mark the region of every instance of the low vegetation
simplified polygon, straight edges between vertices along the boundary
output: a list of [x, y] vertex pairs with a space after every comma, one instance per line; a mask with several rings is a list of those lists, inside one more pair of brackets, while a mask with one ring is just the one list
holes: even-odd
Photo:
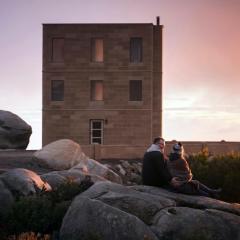
[[39, 239], [46, 240], [50, 239], [50, 235], [57, 235], [61, 225], [64, 216], [74, 197], [84, 191], [91, 186], [92, 182], [83, 182], [79, 184], [70, 181], [60, 186], [57, 190], [49, 192], [41, 192], [35, 196], [22, 197], [16, 200], [11, 210], [7, 216], [2, 216], [2, 219], [0, 219], [0, 239], [15, 240], [32, 240]]
[[223, 155], [211, 156], [211, 155], [206, 147], [198, 154], [193, 155], [189, 156], [188, 160], [194, 176], [194, 178], [200, 181], [210, 187], [215, 188], [222, 188], [221, 199], [228, 202], [236, 203], [240, 203], [240, 153], [231, 153]]

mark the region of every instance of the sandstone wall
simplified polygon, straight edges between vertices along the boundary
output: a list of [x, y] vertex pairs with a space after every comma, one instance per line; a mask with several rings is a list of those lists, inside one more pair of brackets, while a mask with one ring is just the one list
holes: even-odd
[[[146, 145], [142, 146], [138, 145], [133, 146], [121, 145], [100, 145], [97, 144], [93, 145], [82, 145], [83, 150], [88, 156], [97, 160], [106, 159], [138, 159], [142, 157], [145, 151], [149, 147]], [[240, 152], [240, 142], [224, 142], [226, 141], [218, 142], [193, 142], [187, 141], [189, 142], [182, 142], [184, 146], [186, 154], [196, 153], [200, 152], [203, 148], [207, 147], [210, 153], [214, 155], [230, 153], [231, 152]], [[169, 153], [173, 142], [166, 142], [166, 152]]]
[[[85, 145], [90, 144], [91, 135], [90, 120], [103, 120], [103, 141], [104, 145], [130, 145], [134, 147], [137, 145], [145, 146], [155, 136], [161, 135], [162, 122], [162, 25], [145, 24], [43, 24], [43, 31], [43, 118], [43, 145], [64, 138], [68, 138]], [[91, 41], [95, 38], [99, 38], [103, 39], [104, 51], [104, 57], [103, 62], [95, 62], [91, 60]], [[130, 38], [142, 38], [142, 61], [138, 62], [130, 62]], [[135, 80], [142, 81], [142, 99], [138, 101], [130, 101], [129, 96], [129, 82]], [[91, 98], [91, 80], [103, 80], [103, 100], [94, 102]], [[64, 95], [63, 100], [53, 101], [51, 97], [51, 85], [54, 80], [59, 80], [64, 82]], [[61, 39], [64, 41], [63, 58], [60, 62], [53, 61], [52, 57], [53, 53], [53, 39]], [[109, 149], [102, 147], [102, 156], [108, 156]], [[119, 156], [114, 153], [113, 156]]]

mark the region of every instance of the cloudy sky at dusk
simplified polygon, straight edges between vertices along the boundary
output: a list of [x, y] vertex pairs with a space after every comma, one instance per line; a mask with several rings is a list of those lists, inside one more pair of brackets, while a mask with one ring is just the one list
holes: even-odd
[[41, 81], [42, 75], [42, 23], [155, 23], [156, 16], [160, 16], [160, 23], [164, 25], [163, 46], [163, 132], [166, 139], [213, 141], [225, 140], [230, 141], [240, 141], [240, 16], [240, 0], [100, 0], [0, 0], [0, 54], [0, 109], [12, 111], [21, 117], [32, 126], [33, 132], [28, 149], [36, 149], [41, 148], [41, 117], [42, 85]]

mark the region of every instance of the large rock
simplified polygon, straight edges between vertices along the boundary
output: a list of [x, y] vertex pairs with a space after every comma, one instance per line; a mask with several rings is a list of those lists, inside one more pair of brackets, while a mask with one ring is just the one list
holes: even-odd
[[102, 164], [101, 164], [95, 160], [88, 158], [89, 159], [85, 159], [71, 169], [76, 170], [82, 170], [83, 172], [87, 172], [91, 174], [93, 174], [99, 176], [116, 183], [122, 183], [122, 180], [120, 176], [106, 166]]
[[81, 161], [88, 158], [87, 157], [84, 153], [83, 153], [79, 144], [69, 139], [62, 139], [53, 142], [45, 146], [40, 150], [36, 151], [34, 154], [35, 160], [42, 166], [43, 166], [56, 170], [63, 170], [68, 169], [79, 163]]
[[99, 176], [91, 174], [86, 174], [86, 173], [76, 169], [68, 169], [70, 170], [56, 171], [55, 171], [44, 174], [41, 175], [41, 179], [45, 181], [46, 182], [48, 182], [53, 189], [56, 189], [62, 184], [69, 182], [79, 183], [79, 184], [85, 179], [86, 175], [91, 177], [91, 181], [94, 183], [100, 181], [107, 181], [107, 180]]
[[29, 125], [17, 115], [7, 111], [0, 110], [0, 149], [26, 149], [28, 145], [30, 136], [31, 136], [32, 130], [31, 126]]
[[114, 170], [122, 179], [124, 185], [140, 185], [142, 182], [141, 172], [142, 168], [142, 162], [137, 161], [133, 160], [127, 161], [129, 160], [121, 160], [117, 162], [109, 162], [106, 164], [105, 165], [109, 168]]
[[169, 199], [174, 200], [178, 206], [187, 206], [198, 209], [215, 209], [220, 210], [226, 212], [233, 213], [240, 216], [240, 205], [238, 204], [233, 204], [218, 200], [211, 198], [200, 196], [187, 195], [179, 193], [177, 194], [166, 190], [161, 188], [146, 186], [141, 185], [137, 186], [133, 186], [129, 188], [139, 191], [145, 193], [158, 196], [165, 197]]
[[213, 239], [222, 240], [240, 240], [240, 207], [236, 204], [232, 204], [209, 198], [200, 196], [192, 196], [170, 192], [164, 189], [155, 187], [143, 186], [128, 187], [114, 183], [108, 182], [98, 182], [83, 193], [76, 197], [64, 218], [60, 232], [60, 240], [77, 239], [86, 239], [93, 237], [104, 240], [129, 239], [133, 240], [138, 239], [152, 239], [167, 240], [176, 239], [180, 240], [191, 239], [198, 239], [209, 240]]
[[50, 185], [53, 190], [57, 189], [59, 186], [67, 182], [67, 178], [61, 175], [60, 175], [58, 171], [55, 171], [51, 172], [44, 174], [41, 175], [41, 179], [45, 182], [46, 182]]
[[60, 171], [59, 174], [63, 176], [64, 176], [68, 179], [73, 180], [76, 182], [81, 183], [81, 181], [85, 179], [86, 176], [90, 176], [92, 181], [95, 183], [95, 182], [102, 181], [108, 181], [108, 180], [98, 175], [93, 174], [84, 172], [80, 170], [76, 169], [68, 169], [70, 170]]
[[148, 226], [144, 224], [141, 220], [133, 215], [127, 213], [97, 200], [92, 200], [88, 198], [78, 197], [73, 203], [64, 218], [61, 230], [60, 237], [61, 240], [87, 240], [91, 239], [114, 240], [130, 240], [143, 239], [147, 236], [152, 240], [158, 240]]
[[119, 209], [126, 212], [136, 216], [144, 222], [151, 226], [152, 220], [156, 213], [162, 209], [169, 207], [175, 207], [176, 205], [175, 201], [169, 199], [164, 197], [151, 195], [150, 194], [142, 193], [118, 184], [109, 182], [107, 183], [97, 183], [93, 186], [87, 191], [82, 194], [81, 197], [85, 197], [93, 199], [97, 199], [103, 202]]
[[47, 191], [51, 190], [51, 188], [49, 184], [45, 182], [43, 182], [39, 175], [38, 176], [35, 172], [25, 169], [21, 168], [17, 168], [8, 171], [0, 175], [0, 179], [4, 184], [14, 195], [15, 196], [25, 196], [35, 194], [38, 192], [43, 191]]
[[157, 215], [154, 223], [151, 227], [152, 231], [156, 234], [159, 239], [190, 239], [199, 239], [210, 240], [214, 239], [221, 240], [233, 239], [240, 240], [240, 217], [232, 214], [226, 213], [217, 210], [213, 210], [205, 209], [207, 210], [194, 209], [186, 207], [178, 207], [176, 208], [168, 208], [163, 210]]
[[83, 175], [96, 175], [102, 178], [118, 183], [122, 183], [122, 180], [120, 176], [110, 169], [102, 164], [88, 157], [83, 153], [79, 144], [71, 140], [67, 139], [62, 139], [51, 143], [45, 146], [40, 150], [35, 152], [34, 155], [35, 161], [42, 166], [44, 166], [56, 170], [66, 170], [70, 169], [73, 172], [77, 172]]

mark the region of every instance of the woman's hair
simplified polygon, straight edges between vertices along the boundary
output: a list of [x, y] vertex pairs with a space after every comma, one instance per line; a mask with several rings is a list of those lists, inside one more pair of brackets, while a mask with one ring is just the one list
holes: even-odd
[[182, 144], [183, 143], [179, 142], [175, 144], [174, 144], [172, 148], [172, 151], [170, 152], [180, 155], [182, 158], [184, 154], [184, 149]]

